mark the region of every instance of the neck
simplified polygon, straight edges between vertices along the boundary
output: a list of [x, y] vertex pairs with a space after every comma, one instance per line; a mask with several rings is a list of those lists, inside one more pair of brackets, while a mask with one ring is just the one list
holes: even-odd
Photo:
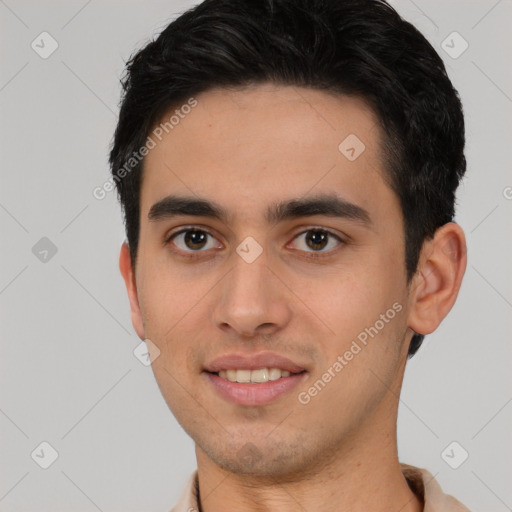
[[[404, 512], [423, 512], [423, 503], [412, 491], [402, 473], [397, 453], [395, 415], [395, 426], [390, 433], [385, 422], [379, 423], [379, 418], [372, 418], [345, 439], [343, 444], [325, 454], [299, 473], [269, 476], [236, 474], [220, 468], [196, 445], [201, 512], [219, 512], [224, 510], [249, 512], [253, 511], [264, 512], [278, 509], [282, 512], [289, 512], [301, 510], [320, 510], [327, 512], [346, 510], [353, 512], [386, 512], [393, 510]], [[382, 425], [377, 433], [374, 428], [368, 431], [368, 424]]]

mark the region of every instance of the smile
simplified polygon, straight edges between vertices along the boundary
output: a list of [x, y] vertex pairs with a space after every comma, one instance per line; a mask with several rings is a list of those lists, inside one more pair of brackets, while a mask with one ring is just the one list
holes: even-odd
[[287, 370], [283, 370], [279, 368], [263, 368], [254, 370], [242, 369], [236, 369], [222, 370], [218, 372], [218, 376], [231, 382], [246, 383], [261, 383], [278, 380], [283, 377], [290, 377], [291, 372]]
[[208, 379], [216, 394], [224, 400], [236, 405], [249, 406], [264, 406], [284, 397], [303, 382], [308, 377], [308, 372], [292, 373], [287, 370], [283, 370], [276, 368], [264, 368], [255, 370], [222, 370], [217, 373], [202, 372]]

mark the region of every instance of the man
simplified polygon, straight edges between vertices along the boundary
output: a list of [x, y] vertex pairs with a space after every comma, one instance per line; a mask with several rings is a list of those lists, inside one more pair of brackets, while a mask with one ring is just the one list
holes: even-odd
[[381, 0], [295, 0], [291, 1], [207, 0], [179, 17], [128, 62], [124, 95], [110, 159], [113, 176], [125, 214], [127, 241], [121, 248], [120, 267], [128, 292], [134, 329], [148, 345], [155, 377], [169, 408], [196, 445], [197, 467], [174, 511], [324, 510], [427, 512], [468, 511], [462, 503], [444, 493], [429, 471], [398, 462], [396, 428], [399, 396], [406, 362], [418, 349], [425, 335], [435, 331], [455, 302], [466, 266], [465, 234], [453, 220], [455, 191], [465, 171], [463, 117], [460, 102], [438, 55], [421, 34]]

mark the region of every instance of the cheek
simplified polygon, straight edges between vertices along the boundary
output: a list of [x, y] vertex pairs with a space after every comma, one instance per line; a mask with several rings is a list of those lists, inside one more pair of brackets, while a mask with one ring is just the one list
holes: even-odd
[[204, 338], [203, 329], [207, 325], [204, 308], [208, 301], [208, 292], [212, 290], [215, 280], [204, 277], [184, 277], [171, 272], [157, 271], [156, 266], [154, 271], [147, 273], [144, 277], [142, 292], [139, 298], [146, 336], [161, 350], [159, 363], [165, 362], [165, 366], [168, 370], [181, 375], [196, 373], [197, 369], [197, 356], [193, 350], [196, 340]]
[[352, 268], [350, 272], [341, 274], [326, 281], [323, 286], [308, 290], [310, 297], [314, 297], [313, 304], [318, 315], [330, 329], [331, 340], [324, 349], [332, 357], [339, 355], [349, 348], [353, 340], [359, 339], [363, 341], [377, 338], [383, 341], [377, 349], [376, 354], [389, 348], [386, 340], [395, 338], [402, 328], [405, 307], [403, 294], [404, 290], [400, 275], [396, 275], [401, 269], [395, 262], [392, 266], [388, 258], [378, 257], [373, 262], [365, 261], [357, 268]]
[[201, 295], [201, 281], [192, 277], [186, 279], [167, 264], [158, 263], [147, 269], [141, 277], [142, 286], [139, 292], [142, 296], [141, 303], [146, 318], [157, 324], [171, 324], [175, 322], [199, 302]]
[[179, 325], [179, 320], [186, 314], [186, 310], [192, 308], [188, 304], [187, 297], [174, 280], [170, 279], [161, 273], [152, 275], [148, 273], [142, 277], [141, 284], [139, 288], [139, 303], [146, 337], [158, 346], [162, 351], [168, 348], [165, 342], [175, 329], [174, 326]]
[[325, 321], [333, 332], [326, 339], [319, 336], [317, 340], [324, 355], [307, 386], [303, 391], [306, 399], [311, 399], [312, 409], [333, 411], [325, 426], [328, 430], [339, 422], [346, 421], [348, 417], [356, 424], [369, 414], [384, 396], [394, 377], [401, 351], [401, 344], [406, 326], [405, 306], [402, 299], [394, 288], [389, 286], [386, 282], [376, 285], [369, 281], [357, 279], [330, 289], [330, 298], [316, 304], [326, 312]]
[[311, 291], [309, 296], [315, 297], [314, 303], [318, 304], [317, 308], [325, 313], [334, 324], [337, 330], [348, 331], [372, 318], [372, 312], [384, 299], [386, 285], [379, 280], [376, 270], [369, 265], [364, 265], [364, 268], [352, 268], [326, 280], [323, 286]]

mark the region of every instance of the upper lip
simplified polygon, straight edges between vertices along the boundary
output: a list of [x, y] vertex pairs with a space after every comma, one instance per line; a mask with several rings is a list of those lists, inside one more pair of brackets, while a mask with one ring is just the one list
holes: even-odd
[[278, 368], [282, 370], [286, 370], [292, 373], [300, 373], [306, 369], [287, 358], [271, 352], [262, 352], [253, 354], [231, 353], [220, 356], [214, 359], [203, 368], [208, 372], [215, 373], [222, 370], [237, 369], [255, 370], [265, 368]]

